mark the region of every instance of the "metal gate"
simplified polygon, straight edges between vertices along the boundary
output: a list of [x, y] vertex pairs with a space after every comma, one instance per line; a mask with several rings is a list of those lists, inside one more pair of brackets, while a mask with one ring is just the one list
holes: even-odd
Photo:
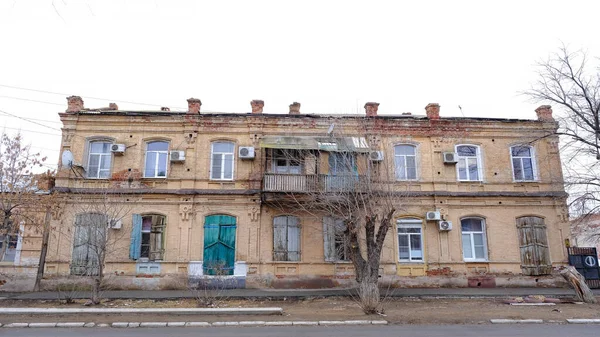
[[569, 265], [574, 266], [579, 273], [584, 277], [587, 285], [591, 288], [600, 288], [600, 270], [596, 248], [590, 247], [569, 247], [568, 250]]

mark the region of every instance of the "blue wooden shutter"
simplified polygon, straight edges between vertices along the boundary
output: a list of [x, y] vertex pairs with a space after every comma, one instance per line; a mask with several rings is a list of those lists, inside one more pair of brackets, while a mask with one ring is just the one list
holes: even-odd
[[142, 220], [142, 216], [138, 214], [133, 214], [132, 226], [130, 246], [130, 259], [135, 260], [139, 260], [141, 253], [141, 242]]

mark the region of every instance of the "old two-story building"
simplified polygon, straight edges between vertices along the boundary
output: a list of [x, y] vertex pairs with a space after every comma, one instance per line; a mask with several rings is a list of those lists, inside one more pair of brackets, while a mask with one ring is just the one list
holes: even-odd
[[[56, 232], [51, 238], [45, 273], [48, 278], [77, 275], [96, 262], [86, 239], [86, 221], [97, 216], [106, 218], [109, 235], [121, 242], [107, 252], [105, 273], [121, 284], [150, 288], [163, 287], [172, 276], [192, 279], [229, 275], [241, 287], [332, 287], [351, 283], [354, 273], [337, 220], [328, 214], [303, 213], [301, 204], [278, 202], [313, 193], [325, 193], [347, 188], [349, 181], [362, 181], [362, 176], [377, 176], [398, 191], [398, 206], [383, 248], [380, 273], [382, 281], [401, 286], [510, 286], [552, 285], [559, 281], [551, 272], [568, 261], [563, 242], [570, 236], [557, 137], [552, 135], [557, 127], [549, 105], [537, 108], [538, 120], [486, 118], [441, 117], [439, 104], [428, 104], [425, 116], [406, 113], [398, 115], [378, 114], [378, 103], [368, 102], [365, 115], [328, 115], [300, 113], [300, 103], [290, 105], [289, 113], [263, 114], [264, 101], [252, 100], [250, 113], [204, 113], [199, 99], [188, 99], [188, 112], [119, 110], [114, 104], [104, 109], [85, 109], [81, 96], [68, 97], [68, 109], [59, 115], [63, 124], [61, 151], [63, 159], [56, 178], [56, 190], [72, 198], [53, 222]], [[96, 211], [82, 213], [80, 205], [91, 196], [119, 198], [128, 215], [116, 217]]]

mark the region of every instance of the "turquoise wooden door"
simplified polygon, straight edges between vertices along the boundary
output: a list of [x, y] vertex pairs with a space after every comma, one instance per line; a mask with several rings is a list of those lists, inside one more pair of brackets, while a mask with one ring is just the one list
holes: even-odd
[[236, 218], [235, 217], [224, 215], [212, 215], [205, 218], [204, 233], [204, 250], [203, 273], [206, 275], [233, 275], [234, 270], [235, 256]]

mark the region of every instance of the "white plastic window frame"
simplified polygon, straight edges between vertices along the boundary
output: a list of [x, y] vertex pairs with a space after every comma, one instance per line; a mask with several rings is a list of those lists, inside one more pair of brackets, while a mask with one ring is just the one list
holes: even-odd
[[[169, 165], [169, 154], [170, 142], [166, 140], [162, 140], [158, 139], [159, 140], [149, 140], [145, 142], [145, 153], [143, 173], [144, 173], [144, 178], [151, 178], [164, 179], [168, 177]], [[148, 163], [148, 153], [157, 153], [154, 165], [154, 176], [146, 176], [146, 167]], [[165, 176], [159, 176], [158, 174], [159, 154], [166, 154], [165, 163]], [[154, 143], [158, 143], [158, 142], [167, 144], [167, 150], [153, 150], [149, 151], [148, 148], [149, 144]]]
[[[213, 181], [233, 181], [235, 176], [235, 164], [236, 158], [235, 156], [236, 146], [235, 142], [230, 141], [226, 140], [216, 140], [211, 142], [210, 163], [209, 175], [209, 179]], [[218, 178], [213, 177], [213, 170], [214, 154], [221, 154], [221, 168], [220, 177]], [[225, 143], [232, 144], [233, 148], [232, 152], [214, 152], [214, 145], [218, 143]], [[231, 163], [231, 178], [224, 178], [226, 160], [224, 155], [231, 154], [232, 158]]]
[[[419, 149], [418, 145], [409, 143], [398, 143], [393, 145], [394, 161], [394, 172], [396, 181], [418, 181], [420, 176], [419, 171]], [[414, 149], [415, 167], [415, 178], [411, 179], [408, 178], [402, 179], [398, 177], [397, 172], [398, 168], [396, 164], [396, 157], [405, 157], [405, 166], [406, 164], [406, 158], [410, 155], [396, 155], [395, 153], [396, 147], [400, 146], [409, 146]], [[405, 176], [408, 176], [407, 171], [407, 165], [405, 168]]]
[[[458, 161], [456, 165], [456, 173], [458, 181], [469, 182], [483, 182], [483, 174], [482, 157], [481, 146], [474, 144], [456, 144], [455, 147], [455, 152], [458, 158]], [[459, 169], [460, 162], [463, 157], [467, 162], [468, 162], [467, 158], [476, 158], [477, 164], [478, 179], [471, 179], [468, 168], [468, 163], [466, 164], [467, 179], [461, 179]], [[471, 146], [476, 148], [476, 157], [470, 156], [460, 156], [458, 153], [458, 147], [462, 146]]]
[[[425, 261], [424, 233], [423, 226], [423, 220], [416, 218], [402, 218], [397, 220], [396, 224], [398, 241], [397, 245], [398, 257], [398, 262], [407, 263], [424, 263]], [[417, 260], [412, 258], [411, 242], [410, 240], [412, 235], [420, 235], [421, 255], [421, 259]], [[409, 259], [401, 259], [399, 250], [400, 248], [400, 244], [399, 239], [401, 235], [408, 237], [409, 249]], [[414, 233], [400, 233], [399, 230], [401, 228], [417, 228], [420, 230], [420, 234]]]
[[[113, 157], [112, 151], [110, 150], [106, 153], [92, 153], [92, 143], [105, 143], [110, 145], [114, 144], [113, 140], [107, 139], [97, 138], [99, 139], [91, 139], [87, 141], [86, 174], [86, 179], [109, 179], [112, 171]], [[90, 164], [90, 160], [92, 155], [100, 155], [99, 161], [99, 165], [98, 170], [96, 176], [89, 176], [90, 171], [89, 168]], [[100, 168], [103, 157], [108, 157], [110, 162], [108, 172], [108, 177], [104, 178], [103, 177], [99, 177], [101, 169]]]
[[[516, 144], [509, 147], [510, 165], [511, 166], [513, 182], [537, 182], [539, 178], [538, 173], [536, 159], [536, 152], [534, 146], [526, 145]], [[532, 163], [533, 176], [533, 180], [521, 179], [516, 179], [513, 161], [514, 158], [520, 158], [518, 159], [526, 158], [530, 158]], [[521, 156], [514, 157], [512, 154], [512, 147], [526, 147], [530, 149], [530, 157], [519, 157]], [[521, 164], [522, 166], [522, 159]]]
[[[469, 234], [470, 240], [470, 245], [471, 251], [473, 258], [466, 258], [463, 250], [462, 254], [464, 262], [488, 262], [487, 228], [486, 219], [481, 217], [471, 216], [469, 217], [464, 217], [460, 219], [461, 239], [461, 249], [462, 251], [464, 246], [463, 239], [463, 234]], [[470, 219], [475, 219], [481, 221], [482, 229], [481, 231], [463, 231], [462, 226], [462, 221]], [[475, 246], [473, 236], [473, 234], [482, 234], [483, 245], [484, 257], [480, 258], [475, 257]]]

